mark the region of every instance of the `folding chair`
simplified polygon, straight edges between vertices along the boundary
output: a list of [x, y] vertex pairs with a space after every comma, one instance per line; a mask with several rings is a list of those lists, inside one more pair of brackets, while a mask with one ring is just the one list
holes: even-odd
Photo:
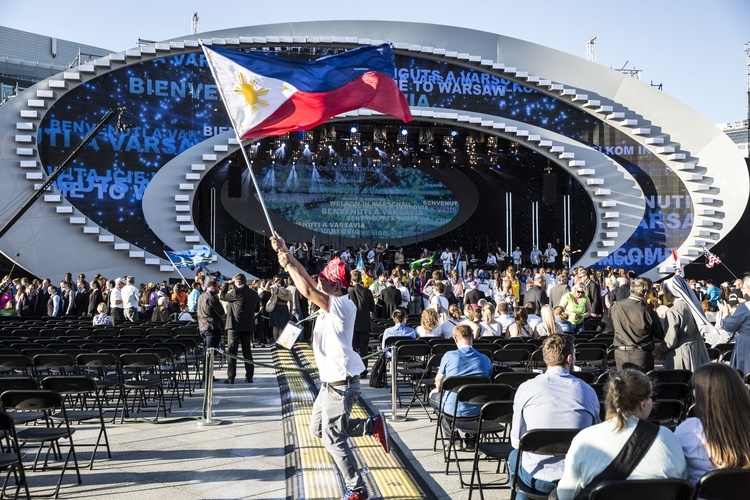
[[98, 391], [103, 397], [106, 404], [109, 408], [109, 398], [108, 391], [111, 389], [116, 390], [119, 394], [120, 382], [121, 384], [117, 359], [114, 355], [107, 353], [81, 353], [76, 358], [76, 362], [82, 374], [91, 377], [96, 385]]
[[691, 387], [688, 384], [679, 382], [666, 382], [662, 383], [658, 383], [654, 385], [655, 400], [678, 400], [683, 403], [683, 407], [687, 408], [691, 406], [693, 401], [693, 396]]
[[517, 478], [522, 461], [523, 453], [527, 452], [554, 457], [564, 457], [567, 453], [573, 438], [577, 435], [580, 429], [535, 429], [527, 432], [520, 438], [517, 458], [511, 480], [511, 500], [515, 500], [519, 491], [529, 498], [537, 500], [547, 500], [549, 493], [541, 492], [528, 486]]
[[494, 376], [493, 383], [510, 385], [515, 390], [524, 382], [534, 378], [540, 374], [533, 372], [501, 372]]
[[21, 354], [5, 354], [0, 356], [0, 375], [7, 376], [5, 375], [12, 376], [16, 375], [27, 376], [33, 376], [33, 367], [29, 358]]
[[688, 500], [692, 498], [694, 489], [692, 483], [681, 479], [654, 479], [650, 480], [631, 480], [603, 481], [594, 488], [589, 496], [589, 500], [631, 500], [635, 499], [644, 500]]
[[[61, 467], [61, 473], [54, 492], [53, 497], [57, 499], [65, 472], [72, 457], [77, 477], [78, 484], [82, 483], [74, 445], [72, 437], [73, 431], [70, 426], [65, 405], [61, 395], [53, 391], [43, 390], [23, 391], [11, 390], [0, 394], [0, 402], [4, 410], [13, 409], [19, 411], [31, 411], [44, 413], [45, 418], [39, 420], [47, 425], [30, 426], [16, 431], [19, 450], [26, 444], [35, 444], [39, 446], [31, 471], [37, 470], [38, 461], [45, 444], [48, 445], [42, 469], [49, 469], [49, 455], [53, 452], [53, 457], [62, 459], [62, 451], [61, 440], [68, 440], [69, 446], [65, 459]], [[54, 427], [51, 416], [57, 415], [61, 423], [59, 427]]]
[[[484, 383], [482, 384], [467, 384], [459, 387], [456, 393], [456, 402], [453, 413], [450, 418], [451, 430], [449, 439], [445, 473], [448, 475], [451, 461], [449, 453], [453, 452], [459, 475], [460, 484], [462, 488], [470, 483], [464, 483], [460, 465], [460, 461], [454, 441], [459, 431], [469, 435], [478, 431], [480, 423], [481, 411], [475, 415], [469, 416], [458, 416], [460, 405], [482, 405], [494, 401], [512, 401], [513, 393], [513, 388], [506, 384]], [[482, 427], [482, 434], [497, 434], [505, 431], [505, 426], [496, 422], [488, 421]], [[475, 438], [481, 438], [478, 433]]]
[[[18, 377], [0, 377], [0, 394], [9, 390], [19, 390], [23, 391], [30, 390], [39, 390], [39, 385], [37, 381], [34, 377], [16, 376]], [[11, 411], [6, 413], [11, 417], [15, 424], [25, 424], [33, 422], [44, 416], [41, 412]]]
[[607, 352], [605, 348], [585, 348], [576, 348], [576, 365], [580, 367], [584, 371], [591, 371], [597, 374], [597, 375], [605, 370], [605, 363]]
[[708, 472], [700, 479], [696, 487], [695, 500], [730, 500], [746, 498], [747, 492], [750, 491], [750, 469], [717, 469]]
[[55, 353], [56, 354], [37, 354], [32, 359], [35, 375], [39, 381], [48, 376], [61, 375], [72, 375], [75, 371], [75, 360], [71, 355]]
[[[491, 382], [488, 377], [480, 376], [451, 376], [443, 379], [436, 409], [438, 414], [433, 447], [433, 451], [437, 450], [438, 433], [440, 433], [440, 439], [442, 443], [447, 438], [443, 434], [441, 425], [442, 419], [446, 417], [443, 411], [443, 407], [445, 396], [451, 392], [456, 393], [461, 386], [468, 384], [482, 384]], [[430, 401], [430, 405], [434, 405], [434, 401]]]
[[594, 384], [597, 378], [597, 373], [590, 371], [577, 371], [573, 370], [570, 374], [582, 380], [588, 384]]
[[5, 498], [5, 491], [11, 474], [15, 475], [17, 486], [14, 498], [18, 498], [21, 486], [23, 486], [26, 498], [31, 498], [30, 495], [23, 465], [23, 458], [20, 452], [14, 423], [12, 417], [5, 412], [0, 411], [0, 438], [4, 439], [6, 444], [5, 449], [0, 455], [0, 468], [8, 468], [8, 473], [4, 482], [0, 498]]
[[[103, 437], [108, 459], [112, 458], [104, 421], [103, 410], [96, 383], [92, 378], [85, 376], [52, 376], [45, 378], [42, 382], [43, 389], [59, 392], [67, 401], [67, 418], [69, 422], [86, 423], [97, 423], [100, 427], [96, 442], [92, 444], [77, 444], [78, 447], [94, 447], [89, 464], [89, 469], [93, 469], [93, 462]], [[52, 420], [60, 422], [61, 418], [60, 414], [51, 415]]]
[[396, 384], [396, 389], [399, 406], [403, 406], [401, 399], [401, 392], [399, 388], [398, 380], [399, 376], [403, 382], [406, 382], [412, 391], [412, 396], [416, 394], [417, 388], [415, 381], [423, 376], [425, 370], [426, 362], [431, 353], [431, 347], [426, 343], [418, 340], [417, 343], [400, 341], [395, 344], [393, 348], [393, 355], [391, 358], [391, 363], [396, 363], [397, 380], [391, 382]]
[[[479, 468], [479, 457], [481, 452], [487, 459], [498, 459], [498, 473], [502, 460], [507, 461], [509, 455], [513, 448], [509, 440], [509, 431], [512, 423], [513, 401], [494, 401], [485, 404], [481, 409], [477, 431], [478, 439], [474, 454], [474, 461], [472, 475], [469, 487], [469, 500], [471, 500], [474, 488], [478, 489], [482, 500], [484, 499], [483, 490], [505, 486], [508, 482], [500, 483], [482, 484]], [[489, 436], [483, 430], [484, 423], [492, 423], [498, 426], [504, 426], [505, 432], [501, 439], [489, 440]], [[476, 476], [477, 486], [475, 487], [474, 480]]]
[[428, 359], [423, 370], [420, 378], [414, 388], [412, 398], [407, 407], [404, 418], [406, 418], [414, 402], [418, 403], [426, 413], [430, 421], [432, 420], [431, 412], [424, 403], [430, 404], [427, 400], [429, 392], [435, 386], [434, 377], [444, 354], [432, 354]]
[[135, 393], [132, 399], [132, 411], [136, 411], [136, 400], [138, 400], [138, 412], [143, 407], [147, 406], [147, 392], [153, 391], [153, 397], [157, 402], [154, 421], [158, 421], [159, 410], [163, 408], [163, 414], [166, 418], [166, 408], [159, 357], [153, 353], [128, 353], [120, 355], [119, 366], [122, 380], [119, 397], [115, 409], [115, 419], [121, 401], [123, 405], [121, 416], [121, 424], [125, 418], [129, 417], [128, 398], [131, 393]]

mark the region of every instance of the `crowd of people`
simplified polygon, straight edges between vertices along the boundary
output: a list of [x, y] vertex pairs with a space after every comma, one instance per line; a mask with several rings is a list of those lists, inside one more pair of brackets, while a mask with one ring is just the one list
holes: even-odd
[[[252, 346], [276, 342], [287, 323], [309, 321], [301, 338], [311, 342], [323, 384], [314, 408], [310, 431], [321, 439], [346, 479], [346, 499], [368, 498], [362, 479], [354, 464], [345, 436], [371, 434], [388, 450], [387, 428], [381, 414], [369, 419], [349, 419], [353, 401], [358, 397], [360, 380], [368, 376], [367, 361], [374, 318], [392, 318], [394, 325], [383, 333], [383, 348], [389, 336], [454, 338], [458, 348], [455, 355], [443, 357], [432, 396], [440, 394], [440, 382], [449, 376], [492, 373], [492, 361], [473, 349], [473, 341], [481, 337], [544, 339], [541, 350], [548, 370], [520, 386], [515, 396], [511, 440], [516, 448], [524, 432], [537, 428], [581, 428], [565, 460], [546, 461], [533, 456], [510, 454], [511, 472], [520, 459], [518, 481], [545, 492], [556, 488], [560, 498], [574, 498], [599, 481], [605, 467], [634, 440], [650, 443], [626, 478], [673, 477], [697, 479], [713, 468], [750, 467], [750, 398], [741, 378], [750, 373], [750, 277], [721, 285], [684, 279], [679, 272], [658, 284], [620, 268], [589, 269], [563, 267], [573, 252], [566, 246], [559, 261], [551, 243], [545, 253], [535, 247], [528, 257], [511, 252], [511, 262], [503, 267], [507, 255], [499, 249], [479, 265], [460, 247], [454, 255], [448, 248], [438, 260], [425, 248], [426, 265], [408, 267], [400, 248], [393, 259], [385, 259], [387, 244], [315, 260], [315, 270], [278, 236], [270, 239], [279, 261], [279, 274], [267, 280], [249, 280], [241, 273], [226, 279], [201, 267], [192, 282], [136, 284], [134, 276], [107, 279], [97, 274], [89, 283], [82, 273], [74, 282], [70, 273], [56, 286], [45, 280], [5, 277], [0, 285], [0, 315], [25, 317], [88, 316], [96, 326], [144, 321], [195, 321], [207, 347], [219, 347], [223, 340], [229, 354], [238, 355], [241, 346], [245, 364], [245, 382], [253, 382]], [[658, 358], [665, 367], [694, 371], [695, 413], [673, 432], [641, 425], [651, 410], [652, 381], [643, 374], [653, 369]], [[573, 338], [581, 331], [611, 333], [617, 371], [608, 382], [605, 422], [600, 422], [599, 402], [591, 387], [572, 375], [576, 362]], [[710, 361], [706, 345], [735, 343], [731, 365]], [[233, 384], [237, 375], [236, 360], [229, 357], [226, 384]], [[729, 408], [743, 408], [733, 420], [726, 414]]]

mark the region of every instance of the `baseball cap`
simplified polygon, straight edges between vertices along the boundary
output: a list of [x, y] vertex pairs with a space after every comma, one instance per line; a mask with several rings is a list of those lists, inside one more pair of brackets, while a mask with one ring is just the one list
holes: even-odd
[[741, 292], [742, 291], [737, 289], [733, 289], [729, 291], [727, 303], [728, 302], [730, 306], [736, 307], [740, 302], [740, 297], [742, 296]]

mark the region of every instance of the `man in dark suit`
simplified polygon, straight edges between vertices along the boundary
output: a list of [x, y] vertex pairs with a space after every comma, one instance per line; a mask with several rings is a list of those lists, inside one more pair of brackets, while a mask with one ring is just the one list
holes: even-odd
[[531, 302], [535, 304], [535, 309], [537, 313], [540, 313], [543, 305], [548, 304], [549, 301], [546, 292], [541, 288], [544, 282], [544, 276], [541, 274], [536, 274], [533, 279], [533, 286], [527, 290], [524, 296], [524, 302], [527, 303]]
[[561, 274], [557, 278], [557, 284], [550, 290], [548, 298], [549, 298], [549, 303], [553, 308], [559, 305], [564, 295], [565, 295], [571, 291], [568, 285], [568, 281], [567, 276]]
[[[372, 291], [362, 285], [361, 276], [361, 272], [354, 269], [351, 273], [351, 286], [348, 290], [348, 297], [357, 306], [357, 312], [355, 317], [354, 330], [352, 345], [353, 349], [363, 358], [368, 354], [370, 334], [372, 328], [371, 319], [375, 313], [375, 305]], [[367, 376], [367, 369], [360, 375], [362, 379]], [[368, 364], [367, 359], [363, 359], [366, 368]]]
[[383, 314], [390, 317], [396, 309], [399, 309], [402, 301], [401, 293], [394, 285], [393, 279], [387, 279], [385, 288], [381, 290], [380, 299], [383, 304]]
[[464, 294], [464, 304], [470, 304], [474, 306], [482, 299], [486, 298], [485, 294], [477, 288], [477, 282], [472, 280], [469, 284], [470, 290]]
[[[232, 282], [224, 282], [219, 295], [219, 299], [228, 303], [226, 319], [227, 345], [227, 352], [235, 356], [238, 354], [239, 343], [242, 347], [242, 356], [250, 362], [245, 362], [246, 382], [253, 383], [254, 367], [252, 363], [252, 337], [255, 332], [255, 316], [260, 300], [258, 293], [246, 284], [246, 276], [240, 272], [232, 278]], [[227, 378], [224, 383], [233, 385], [236, 374], [236, 368], [237, 360], [230, 357], [227, 362]]]
[[610, 311], [611, 318], [615, 333], [613, 345], [616, 349], [615, 358], [617, 369], [621, 370], [626, 363], [635, 365], [643, 371], [649, 371], [654, 369], [654, 362], [653, 351], [655, 347], [655, 343], [663, 340], [664, 334], [661, 322], [656, 313], [646, 306], [646, 299], [652, 287], [652, 281], [646, 278], [636, 278], [631, 284], [629, 298], [614, 303]]
[[592, 306], [594, 317], [600, 317], [603, 313], [603, 306], [600, 286], [596, 281], [591, 279], [587, 272], [583, 269], [578, 271], [579, 282], [583, 284], [586, 290], [586, 294]]
[[75, 301], [75, 307], [76, 315], [80, 317], [86, 316], [88, 311], [89, 301], [89, 293], [86, 287], [86, 282], [78, 281], [74, 299]]

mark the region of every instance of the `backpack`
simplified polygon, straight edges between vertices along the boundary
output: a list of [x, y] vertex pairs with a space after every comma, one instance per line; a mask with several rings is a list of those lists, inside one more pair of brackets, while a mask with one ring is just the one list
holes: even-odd
[[384, 352], [379, 355], [375, 361], [370, 374], [369, 383], [370, 387], [377, 388], [382, 388], [386, 386], [387, 374], [386, 369], [387, 365], [386, 354]]

